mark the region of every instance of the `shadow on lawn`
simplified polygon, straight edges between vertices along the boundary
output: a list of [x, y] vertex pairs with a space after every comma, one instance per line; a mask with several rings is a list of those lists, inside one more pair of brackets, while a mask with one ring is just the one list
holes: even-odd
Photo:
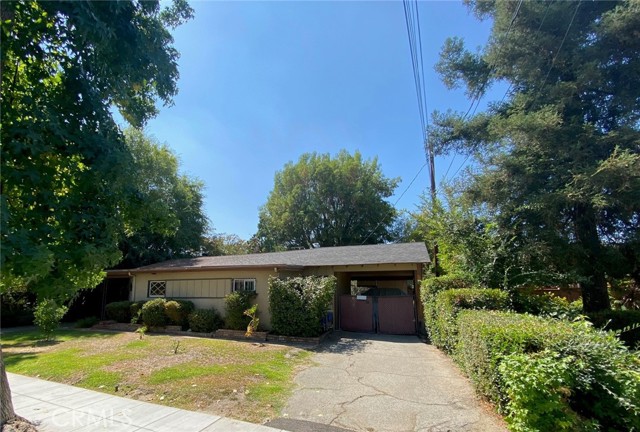
[[3, 352], [3, 360], [7, 368], [11, 368], [26, 360], [30, 360], [35, 358], [38, 354], [31, 352], [13, 352], [11, 353]]

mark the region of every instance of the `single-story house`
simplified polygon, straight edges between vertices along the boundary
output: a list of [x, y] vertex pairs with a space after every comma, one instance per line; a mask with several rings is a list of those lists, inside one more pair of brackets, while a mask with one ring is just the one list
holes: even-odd
[[329, 315], [334, 317], [334, 326], [345, 330], [392, 333], [415, 333], [422, 316], [419, 298], [419, 282], [422, 276], [423, 266], [431, 261], [424, 243], [400, 243], [356, 246], [324, 247], [303, 250], [230, 256], [219, 256], [172, 260], [129, 270], [127, 274], [131, 277], [130, 300], [136, 301], [157, 298], [172, 298], [190, 300], [199, 308], [215, 308], [224, 315], [224, 297], [234, 291], [255, 291], [261, 325], [270, 329], [270, 319], [268, 293], [268, 280], [270, 276], [282, 278], [312, 275], [328, 276], [332, 275], [337, 278], [337, 288], [333, 309]]

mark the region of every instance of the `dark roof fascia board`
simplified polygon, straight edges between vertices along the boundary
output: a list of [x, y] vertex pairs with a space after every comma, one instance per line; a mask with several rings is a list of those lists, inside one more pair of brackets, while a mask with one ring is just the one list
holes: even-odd
[[133, 274], [148, 273], [189, 272], [199, 272], [225, 270], [241, 270], [260, 269], [258, 270], [273, 269], [291, 271], [301, 271], [305, 269], [305, 266], [300, 266], [281, 264], [271, 264], [267, 265], [246, 265], [224, 266], [213, 266], [191, 267], [175, 267], [153, 268], [149, 268], [145, 269], [144, 267], [129, 271]]
[[134, 269], [111, 269], [105, 271], [106, 273], [106, 277], [109, 278], [126, 278], [131, 276], [131, 274], [136, 270]]

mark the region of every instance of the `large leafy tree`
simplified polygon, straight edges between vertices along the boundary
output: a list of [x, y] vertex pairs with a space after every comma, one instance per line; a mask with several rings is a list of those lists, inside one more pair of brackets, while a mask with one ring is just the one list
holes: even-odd
[[453, 151], [475, 155], [478, 169], [472, 176], [466, 192], [478, 204], [486, 205], [495, 214], [498, 227], [522, 249], [534, 247], [544, 252], [552, 265], [566, 273], [575, 273], [575, 281], [581, 284], [585, 311], [608, 309], [607, 275], [638, 272], [638, 247], [640, 216], [640, 75], [640, 1], [624, 2], [549, 2], [471, 1], [467, 4], [479, 19], [493, 19], [493, 29], [487, 45], [476, 53], [466, 50], [462, 40], [453, 37], [445, 43], [437, 69], [449, 87], [465, 86], [469, 96], [476, 99], [484, 95], [493, 82], [501, 80], [510, 83], [509, 91], [502, 100], [494, 101], [486, 112], [469, 116], [453, 113], [436, 116], [436, 149], [442, 153]]
[[132, 217], [128, 219], [120, 245], [123, 259], [116, 267], [125, 268], [132, 268], [169, 259], [182, 258], [202, 255], [205, 251], [206, 237], [209, 231], [209, 222], [203, 210], [203, 182], [179, 174], [179, 161], [176, 155], [165, 145], [137, 130], [132, 128], [125, 131], [125, 141], [132, 158], [131, 165], [126, 173], [121, 174], [126, 180], [127, 187], [131, 188], [132, 199], [128, 205], [144, 210], [132, 213]]
[[[162, 10], [159, 1], [92, 2], [88, 1], [4, 1], [0, 2], [1, 22], [0, 63], [1, 85], [1, 120], [0, 138], [2, 150], [0, 195], [2, 290], [28, 289], [41, 297], [69, 298], [77, 289], [95, 286], [104, 276], [103, 270], [119, 261], [118, 239], [129, 219], [142, 210], [131, 204], [122, 172], [129, 167], [131, 157], [111, 112], [116, 109], [127, 122], [138, 128], [156, 114], [156, 100], [169, 105], [177, 91], [177, 53], [170, 30], [191, 16], [192, 11], [184, 0], [176, 0]], [[6, 377], [3, 372], [2, 407], [10, 407]], [[0, 423], [12, 416], [12, 411], [3, 409]]]
[[328, 154], [303, 154], [297, 163], [288, 163], [281, 172], [276, 173], [274, 187], [265, 205], [261, 208], [257, 237], [263, 250], [270, 250], [324, 246], [356, 245], [364, 243], [371, 244], [391, 240], [392, 235], [390, 229], [396, 216], [395, 208], [384, 199], [392, 195], [399, 180], [386, 178], [382, 173], [376, 159], [365, 161], [359, 152], [352, 155], [343, 150], [333, 158]]

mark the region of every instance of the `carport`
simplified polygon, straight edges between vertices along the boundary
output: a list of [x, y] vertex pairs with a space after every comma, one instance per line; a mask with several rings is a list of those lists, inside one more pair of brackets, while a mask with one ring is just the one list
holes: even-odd
[[338, 279], [338, 290], [336, 294], [337, 328], [346, 331], [391, 334], [415, 334], [421, 325], [422, 309], [419, 299], [419, 283], [422, 273], [423, 263], [396, 263], [390, 266], [386, 265], [384, 270], [373, 270], [357, 269], [347, 272], [335, 272]]

